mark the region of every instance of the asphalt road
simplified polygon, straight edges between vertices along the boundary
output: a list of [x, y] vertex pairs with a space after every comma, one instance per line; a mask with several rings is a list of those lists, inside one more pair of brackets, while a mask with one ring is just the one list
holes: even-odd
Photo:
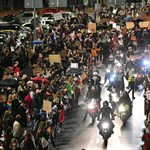
[[[104, 148], [103, 144], [103, 140], [101, 136], [100, 134], [99, 136], [97, 125], [98, 124], [97, 120], [93, 126], [90, 125], [92, 119], [88, 116], [86, 120], [84, 122], [83, 119], [85, 108], [84, 99], [86, 91], [84, 86], [84, 90], [81, 97], [80, 98], [80, 107], [76, 110], [74, 112], [70, 117], [65, 120], [65, 124], [63, 125], [63, 129], [59, 135], [58, 135], [56, 143], [57, 145], [57, 150], [82, 150], [80, 149], [84, 148], [87, 150], [101, 150], [105, 149], [110, 150], [139, 150], [139, 148], [142, 143], [140, 138], [142, 134], [142, 129], [144, 128], [144, 124], [143, 122], [145, 118], [144, 115], [144, 101], [142, 92], [136, 92], [135, 95], [136, 99], [133, 102], [133, 110], [132, 115], [128, 121], [125, 127], [122, 127], [122, 123], [120, 119], [116, 116], [114, 122], [115, 126], [114, 130], [114, 134], [109, 139], [107, 148]], [[105, 87], [104, 89], [103, 87], [102, 94], [102, 100], [107, 100], [108, 98], [108, 92]], [[100, 73], [103, 77], [104, 70], [105, 69], [100, 69]], [[116, 102], [118, 99], [114, 93], [113, 97]]]

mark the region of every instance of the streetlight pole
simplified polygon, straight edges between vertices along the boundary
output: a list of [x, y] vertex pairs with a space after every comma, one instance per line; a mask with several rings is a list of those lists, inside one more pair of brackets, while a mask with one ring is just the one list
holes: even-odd
[[35, 0], [32, 0], [33, 4], [34, 12], [34, 40], [36, 40], [36, 11]]

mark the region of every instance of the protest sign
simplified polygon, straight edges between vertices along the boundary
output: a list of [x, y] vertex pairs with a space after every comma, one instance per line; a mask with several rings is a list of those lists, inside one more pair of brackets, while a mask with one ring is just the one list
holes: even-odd
[[78, 63], [71, 63], [71, 68], [78, 68]]
[[96, 32], [96, 23], [88, 23], [88, 30], [91, 32]]
[[126, 27], [127, 29], [131, 29], [134, 28], [134, 22], [126, 22]]
[[149, 21], [145, 21], [143, 22], [139, 22], [139, 27], [142, 28], [148, 28], [149, 26], [150, 21], [149, 23]]
[[52, 103], [50, 101], [44, 100], [43, 101], [43, 110], [47, 112], [47, 113], [51, 111], [52, 107]]
[[50, 54], [49, 57], [49, 62], [52, 63], [61, 63], [61, 59], [60, 54]]
[[55, 21], [60, 20], [63, 18], [61, 13], [55, 13], [54, 15], [54, 19]]
[[84, 72], [81, 76], [82, 81], [83, 80], [87, 78], [86, 72], [85, 74]]

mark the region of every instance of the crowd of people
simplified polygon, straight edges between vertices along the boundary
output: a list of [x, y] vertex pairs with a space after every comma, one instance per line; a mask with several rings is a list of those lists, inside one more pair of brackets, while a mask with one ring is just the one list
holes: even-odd
[[[91, 19], [85, 11], [78, 14], [77, 19], [63, 20], [52, 24], [47, 28], [43, 26], [37, 32], [37, 39], [43, 42], [40, 44], [33, 47], [32, 43], [34, 36], [33, 32], [29, 31], [26, 36], [27, 37], [21, 36], [16, 32], [7, 44], [8, 45], [1, 50], [0, 67], [0, 89], [1, 93], [0, 102], [0, 134], [3, 138], [2, 142], [5, 150], [20, 150], [18, 149], [31, 150], [35, 149], [46, 150], [57, 147], [55, 140], [57, 137], [57, 133], [59, 133], [65, 120], [65, 117], [78, 108], [78, 102], [82, 87], [86, 82], [86, 81], [91, 75], [93, 67], [94, 65], [96, 67], [98, 60], [103, 64], [107, 64], [110, 54], [114, 54], [118, 49], [124, 52], [128, 52], [128, 47], [131, 47], [136, 50], [141, 47], [144, 48], [149, 44], [149, 30], [145, 28], [141, 28], [137, 25], [135, 28], [128, 30], [125, 26], [126, 20], [124, 19], [127, 14], [121, 15], [116, 12], [114, 22], [121, 26], [120, 30], [110, 27], [106, 29], [99, 27], [94, 33], [93, 31], [89, 32], [87, 28], [89, 21], [96, 21]], [[52, 54], [60, 54], [61, 58], [61, 62], [51, 62], [48, 56]], [[43, 110], [43, 101], [46, 100], [52, 102], [52, 108], [47, 112]], [[78, 63], [78, 69], [71, 68], [71, 63]], [[34, 73], [34, 69], [38, 69], [38, 72]], [[83, 79], [82, 74], [87, 74]], [[132, 21], [136, 20], [136, 18], [131, 18]], [[15, 51], [12, 51], [12, 47], [14, 47]], [[108, 22], [103, 23], [107, 26]]]

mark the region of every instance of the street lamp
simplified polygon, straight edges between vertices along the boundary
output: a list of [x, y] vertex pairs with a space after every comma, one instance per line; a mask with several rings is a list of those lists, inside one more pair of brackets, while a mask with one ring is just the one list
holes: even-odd
[[34, 11], [34, 40], [36, 40], [36, 11], [35, 0], [32, 0]]

